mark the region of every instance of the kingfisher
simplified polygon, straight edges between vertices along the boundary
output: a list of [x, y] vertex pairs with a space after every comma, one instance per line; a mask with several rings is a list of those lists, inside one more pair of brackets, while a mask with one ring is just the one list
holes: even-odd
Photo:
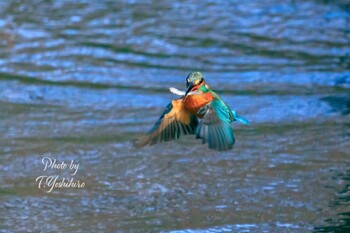
[[220, 151], [228, 150], [232, 149], [235, 142], [232, 125], [231, 123], [235, 121], [245, 124], [249, 124], [249, 121], [244, 118], [237, 115], [235, 111], [232, 111], [228, 105], [222, 100], [220, 96], [209, 87], [206, 83], [204, 76], [201, 72], [196, 71], [189, 74], [186, 79], [186, 91], [181, 91], [171, 86], [170, 91], [175, 94], [182, 97], [173, 100], [167, 105], [163, 113], [155, 124], [148, 133], [137, 139], [134, 143], [136, 147], [141, 147], [145, 146], [177, 139], [184, 135], [195, 134], [197, 139], [201, 139], [203, 144], [208, 143], [208, 148]]

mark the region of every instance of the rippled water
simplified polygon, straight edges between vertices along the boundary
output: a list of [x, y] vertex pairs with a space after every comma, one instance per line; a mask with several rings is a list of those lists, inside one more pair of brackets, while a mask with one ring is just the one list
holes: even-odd
[[[348, 1], [307, 0], [274, 1], [143, 1], [55, 1], [0, 1], [0, 146], [0, 232], [18, 231], [107, 232], [307, 232], [346, 231], [350, 226], [349, 186], [350, 126], [350, 5]], [[229, 105], [252, 122], [249, 127], [235, 124], [236, 145], [233, 150], [221, 153], [210, 150], [190, 136], [180, 140], [142, 149], [133, 148], [131, 141], [149, 129], [158, 118], [166, 105], [174, 96], [167, 89], [171, 86], [184, 90], [186, 74], [195, 70], [203, 71], [210, 86], [219, 92]], [[45, 174], [41, 162], [45, 152], [58, 161], [74, 161], [80, 164], [76, 178], [86, 183], [86, 187], [79, 189], [56, 189], [49, 194], [39, 189], [35, 179], [42, 174], [69, 175], [63, 171], [51, 171]]]

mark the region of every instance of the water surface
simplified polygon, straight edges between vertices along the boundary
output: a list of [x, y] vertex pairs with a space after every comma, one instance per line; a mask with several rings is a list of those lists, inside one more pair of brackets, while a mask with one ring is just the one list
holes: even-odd
[[[349, 228], [350, 102], [350, 4], [346, 1], [210, 1], [73, 1], [32, 1], [4, 1], [0, 3], [0, 146], [0, 228], [2, 232], [22, 231], [103, 232], [309, 232], [345, 231]], [[191, 136], [176, 141], [141, 149], [133, 148], [131, 141], [151, 127], [174, 95], [167, 90], [170, 85], [184, 90], [186, 74], [195, 70], [202, 71], [211, 87], [219, 92], [229, 105], [252, 122], [249, 127], [234, 123], [236, 144], [233, 150], [224, 153], [212, 151]], [[75, 161], [81, 163], [76, 178], [87, 183], [83, 189], [56, 189], [50, 193], [39, 190], [35, 178], [44, 174], [70, 176], [66, 171], [43, 172], [41, 161], [46, 152], [59, 161]]]

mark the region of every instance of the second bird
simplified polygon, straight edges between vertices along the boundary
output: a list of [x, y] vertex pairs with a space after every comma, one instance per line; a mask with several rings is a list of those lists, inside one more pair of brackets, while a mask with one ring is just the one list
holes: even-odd
[[199, 72], [191, 72], [186, 79], [186, 92], [182, 92], [174, 88], [170, 88], [172, 92], [182, 96], [178, 99], [173, 100], [168, 105], [159, 119], [148, 133], [135, 141], [135, 145], [139, 147], [172, 140], [188, 134], [196, 134], [196, 138], [201, 139], [203, 144], [207, 142], [210, 149], [221, 150], [228, 150], [232, 148], [235, 142], [231, 122], [238, 121], [245, 124], [250, 124], [247, 120], [239, 116], [227, 106], [217, 93], [210, 89], [206, 83], [203, 74]]

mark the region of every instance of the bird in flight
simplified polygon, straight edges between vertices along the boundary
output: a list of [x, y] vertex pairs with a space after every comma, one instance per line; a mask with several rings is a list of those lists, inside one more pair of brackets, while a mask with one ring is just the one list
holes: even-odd
[[203, 144], [208, 143], [208, 148], [220, 151], [232, 149], [235, 142], [231, 122], [236, 121], [249, 125], [249, 121], [236, 115], [236, 112], [231, 110], [225, 103], [217, 93], [212, 90], [206, 83], [202, 72], [191, 72], [186, 79], [186, 91], [184, 92], [174, 88], [170, 88], [171, 92], [182, 97], [173, 100], [168, 104], [163, 113], [155, 124], [148, 133], [137, 139], [134, 143], [136, 147], [141, 147], [145, 146], [177, 139], [184, 135], [195, 134], [197, 139], [201, 139]]

